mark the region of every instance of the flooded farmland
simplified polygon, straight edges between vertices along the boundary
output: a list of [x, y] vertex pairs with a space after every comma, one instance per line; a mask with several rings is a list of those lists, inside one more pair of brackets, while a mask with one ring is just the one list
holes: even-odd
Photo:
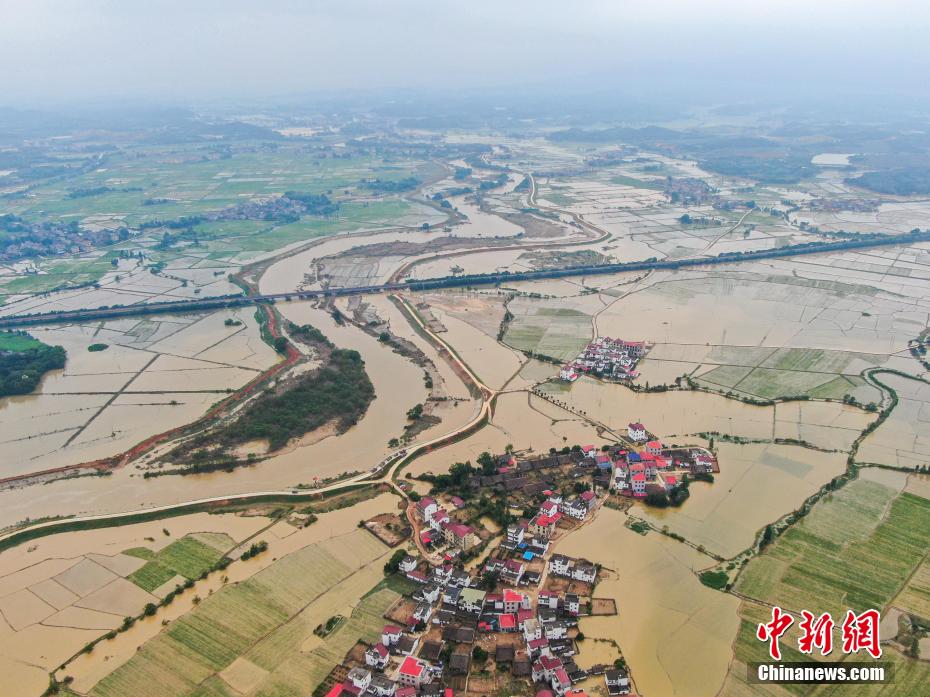
[[723, 684], [731, 657], [731, 645], [738, 627], [738, 599], [703, 586], [693, 571], [709, 565], [713, 561], [691, 548], [656, 533], [641, 535], [624, 526], [625, 515], [613, 510], [602, 508], [594, 522], [568, 537], [558, 548], [559, 553], [587, 558], [609, 569], [608, 579], [600, 582], [596, 589], [598, 597], [612, 597], [617, 601], [617, 617], [582, 618], [581, 628], [587, 638], [580, 646], [579, 661], [586, 665], [613, 659], [617, 653], [608, 646], [590, 641], [594, 637], [616, 641], [631, 668], [638, 691], [645, 695], [674, 695], [713, 696]]

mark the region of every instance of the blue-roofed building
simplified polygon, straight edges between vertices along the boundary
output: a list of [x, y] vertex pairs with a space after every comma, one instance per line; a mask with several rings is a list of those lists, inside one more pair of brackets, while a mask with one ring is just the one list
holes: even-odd
[[532, 561], [534, 557], [534, 556], [533, 552], [528, 551], [523, 554], [523, 556], [524, 560], [528, 561]]
[[641, 457], [639, 453], [631, 452], [627, 455], [628, 462], [632, 463], [636, 463], [641, 462]]

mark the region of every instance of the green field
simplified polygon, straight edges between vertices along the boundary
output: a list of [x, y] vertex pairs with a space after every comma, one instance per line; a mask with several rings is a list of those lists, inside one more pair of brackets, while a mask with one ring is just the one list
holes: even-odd
[[336, 557], [340, 550], [327, 551], [327, 544], [351, 551], [357, 564], [379, 563], [387, 548], [365, 531], [356, 530], [336, 541], [313, 544], [291, 553], [239, 584], [228, 586], [210, 596], [143, 646], [130, 660], [100, 681], [90, 693], [96, 697], [164, 697], [188, 695], [234, 694], [217, 675], [241, 656], [268, 673], [259, 694], [268, 695], [308, 694], [358, 638], [374, 639], [383, 624], [382, 614], [399, 595], [386, 588], [365, 597], [352, 612], [348, 621], [327, 637], [324, 644], [305, 654], [299, 650], [313, 629], [312, 622], [301, 614], [309, 604], [350, 577], [356, 569]]
[[504, 337], [504, 342], [519, 350], [535, 353], [563, 360], [574, 358], [590, 341], [591, 333], [591, 317], [571, 308], [531, 307], [516, 310], [514, 318], [509, 325]]
[[[135, 548], [125, 551], [126, 554], [147, 560], [146, 564], [127, 578], [145, 590], [151, 592], [177, 575], [190, 579], [196, 579], [204, 572], [210, 569], [223, 555], [223, 551], [192, 536], [188, 535], [170, 544], [156, 553], [147, 548]], [[226, 549], [232, 549], [235, 545], [234, 541], [227, 537]]]
[[0, 331], [0, 351], [11, 351], [20, 352], [32, 349], [38, 348], [43, 345], [42, 343], [27, 334], [20, 334], [8, 331]]
[[[708, 355], [707, 362], [719, 364], [696, 378], [696, 382], [716, 391], [731, 391], [744, 395], [762, 399], [801, 396], [823, 399], [839, 399], [860, 391], [857, 396], [862, 399], [861, 390], [867, 385], [858, 373], [863, 367], [879, 365], [884, 359], [867, 354], [817, 349], [782, 349], [717, 346]], [[880, 397], [875, 390], [874, 400]], [[867, 393], [874, 391], [866, 388]]]
[[743, 594], [796, 611], [808, 609], [842, 615], [850, 608], [860, 612], [869, 608], [885, 609], [926, 555], [930, 540], [930, 500], [908, 493], [897, 494], [892, 488], [871, 481], [856, 480], [818, 503], [809, 515], [793, 526], [762, 554], [752, 560], [737, 580], [736, 589]]
[[[428, 207], [414, 207], [398, 194], [375, 195], [360, 182], [375, 178], [385, 181], [436, 175], [432, 163], [413, 158], [389, 162], [386, 156], [354, 152], [334, 157], [326, 146], [313, 149], [302, 143], [278, 143], [273, 146], [245, 141], [229, 147], [220, 158], [213, 146], [182, 144], [130, 147], [108, 153], [106, 165], [75, 177], [34, 187], [27, 198], [10, 200], [8, 212], [32, 222], [80, 222], [83, 226], [100, 225], [112, 230], [122, 226], [134, 229], [144, 222], [167, 221], [221, 211], [255, 199], [292, 191], [326, 194], [341, 205], [336, 215], [325, 218], [307, 214], [295, 224], [266, 220], [236, 220], [208, 222], [195, 226], [197, 245], [189, 233], [167, 247], [158, 246], [164, 231], [156, 228], [132, 234], [128, 240], [70, 257], [34, 260], [40, 273], [0, 278], [0, 304], [4, 295], [47, 292], [64, 287], [98, 282], [112, 267], [110, 261], [122, 250], [145, 250], [149, 261], [169, 263], [188, 258], [187, 267], [205, 260], [230, 260], [238, 256], [270, 251], [301, 241], [362, 228], [439, 222], [446, 217]], [[72, 197], [74, 190], [113, 189], [93, 195]]]
[[916, 615], [930, 621], [930, 559], [925, 559], [908, 581], [904, 588], [894, 601], [895, 606], [905, 611]]

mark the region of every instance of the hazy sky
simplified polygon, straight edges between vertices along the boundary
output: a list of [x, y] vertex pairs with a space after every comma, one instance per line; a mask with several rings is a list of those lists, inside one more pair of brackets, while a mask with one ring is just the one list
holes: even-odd
[[14, 106], [116, 96], [182, 101], [201, 98], [281, 95], [346, 88], [531, 86], [604, 85], [612, 87], [674, 89], [676, 85], [731, 84], [744, 93], [797, 82], [812, 91], [849, 90], [927, 93], [928, 89], [930, 4], [927, 0], [561, 0], [357, 0], [290, 2], [282, 0], [0, 0], [0, 103]]

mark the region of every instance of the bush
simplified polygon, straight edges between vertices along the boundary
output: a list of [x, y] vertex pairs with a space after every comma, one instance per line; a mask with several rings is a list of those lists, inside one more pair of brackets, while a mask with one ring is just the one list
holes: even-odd
[[700, 574], [700, 580], [704, 585], [717, 590], [723, 590], [727, 587], [729, 580], [728, 575], [722, 571], [705, 571]]

